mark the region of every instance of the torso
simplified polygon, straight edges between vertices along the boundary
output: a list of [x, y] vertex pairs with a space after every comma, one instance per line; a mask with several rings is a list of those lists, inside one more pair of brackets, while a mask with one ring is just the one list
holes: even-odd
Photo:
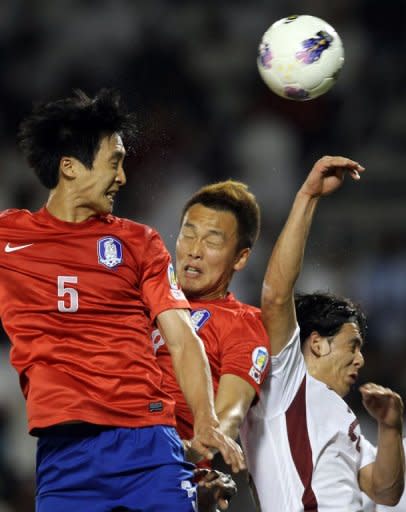
[[157, 423], [173, 424], [173, 402], [161, 389], [161, 375], [149, 342], [150, 321], [162, 311], [174, 307], [187, 307], [188, 303], [180, 297], [174, 298], [168, 276], [169, 256], [160, 238], [151, 228], [111, 215], [76, 224], [60, 221], [43, 209], [36, 213], [20, 210], [6, 211], [0, 217], [0, 312], [3, 324], [12, 344], [11, 361], [19, 374], [23, 393], [26, 398], [29, 428], [33, 430], [64, 422], [78, 421], [117, 426], [144, 426]]
[[361, 492], [358, 485], [358, 470], [375, 459], [374, 448], [362, 437], [357, 418], [341, 397], [323, 383], [313, 378], [307, 373], [303, 356], [300, 350], [299, 331], [297, 330], [293, 339], [278, 356], [272, 357], [271, 374], [263, 386], [258, 403], [251, 409], [241, 431], [241, 438], [247, 459], [248, 468], [256, 487], [263, 512], [278, 510], [297, 512], [308, 510], [323, 512], [362, 512]]

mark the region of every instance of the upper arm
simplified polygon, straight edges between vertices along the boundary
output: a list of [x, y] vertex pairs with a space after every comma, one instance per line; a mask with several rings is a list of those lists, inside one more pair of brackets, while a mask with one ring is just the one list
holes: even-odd
[[181, 289], [179, 288], [171, 259], [169, 254], [159, 234], [150, 228], [145, 235], [144, 253], [138, 257], [139, 273], [139, 287], [141, 294], [142, 300], [150, 312], [151, 319], [156, 320], [157, 316], [164, 312], [168, 312], [173, 309], [188, 308], [189, 304]]
[[159, 330], [167, 345], [170, 352], [183, 349], [185, 341], [193, 339], [200, 341], [193, 328], [190, 315], [189, 310], [185, 309], [170, 309], [158, 314], [156, 320]]
[[373, 462], [361, 468], [358, 473], [358, 481], [360, 489], [372, 499], [370, 500], [376, 501], [374, 494], [372, 480], [373, 468], [374, 464]]
[[241, 423], [245, 416], [256, 394], [254, 387], [245, 380], [235, 375], [230, 374], [226, 374], [221, 376], [216, 394], [215, 405], [216, 412], [221, 422], [222, 416], [229, 415], [236, 419]]
[[262, 320], [271, 342], [272, 350], [272, 355], [278, 355], [283, 349], [292, 337], [295, 331], [297, 324], [295, 309], [294, 296], [292, 295], [291, 297], [283, 301], [277, 301], [269, 302], [263, 299], [261, 307], [262, 311]]

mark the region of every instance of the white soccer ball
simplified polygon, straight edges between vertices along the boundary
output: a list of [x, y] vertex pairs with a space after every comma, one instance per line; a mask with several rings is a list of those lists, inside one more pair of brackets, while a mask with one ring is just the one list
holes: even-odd
[[325, 93], [333, 86], [344, 63], [344, 51], [342, 41], [333, 27], [321, 19], [310, 15], [296, 15], [284, 18], [271, 25], [264, 35], [260, 44], [257, 62], [260, 75], [271, 90], [281, 97], [298, 101], [303, 101], [315, 98]]

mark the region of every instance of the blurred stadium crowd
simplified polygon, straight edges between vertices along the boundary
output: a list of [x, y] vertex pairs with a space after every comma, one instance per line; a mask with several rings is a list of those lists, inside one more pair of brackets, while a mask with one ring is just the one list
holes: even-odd
[[[160, 231], [169, 248], [173, 251], [181, 208], [188, 196], [204, 183], [232, 177], [248, 183], [262, 206], [262, 233], [247, 270], [235, 279], [234, 290], [239, 298], [258, 305], [262, 278], [269, 252], [290, 207], [291, 200], [312, 163], [324, 154], [341, 154], [356, 159], [368, 169], [360, 184], [350, 184], [332, 199], [323, 201], [316, 218], [299, 287], [302, 291], [328, 289], [351, 297], [363, 305], [370, 319], [362, 382], [371, 380], [395, 388], [406, 399], [406, 314], [406, 153], [405, 38], [406, 4], [404, 0], [306, 0], [197, 1], [175, 0], [5, 0], [0, 3], [0, 96], [1, 100], [0, 131], [1, 178], [0, 209], [14, 207], [38, 209], [47, 196], [17, 152], [15, 137], [19, 122], [35, 100], [57, 99], [79, 87], [92, 94], [102, 86], [116, 86], [139, 116], [139, 144], [126, 165], [128, 182], [119, 199], [116, 213], [153, 225]], [[319, 100], [301, 104], [277, 98], [262, 83], [256, 69], [256, 51], [261, 35], [271, 23], [288, 14], [315, 14], [332, 24], [342, 37], [346, 53], [346, 62], [335, 88]], [[26, 435], [25, 411], [16, 376], [8, 364], [9, 343], [4, 332], [0, 339], [0, 512], [32, 512], [33, 475], [36, 442]], [[357, 412], [368, 437], [374, 442], [375, 431], [363, 413], [356, 390], [349, 399]], [[244, 495], [230, 510], [249, 512], [251, 506]]]

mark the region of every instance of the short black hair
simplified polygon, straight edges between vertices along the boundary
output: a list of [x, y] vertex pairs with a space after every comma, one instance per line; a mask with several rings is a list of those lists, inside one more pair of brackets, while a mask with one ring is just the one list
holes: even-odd
[[29, 164], [34, 170], [42, 184], [49, 189], [55, 188], [59, 180], [59, 166], [62, 156], [69, 156], [77, 158], [86, 168], [91, 169], [102, 139], [117, 132], [121, 135], [128, 149], [131, 150], [137, 133], [134, 114], [129, 114], [121, 101], [119, 92], [112, 89], [101, 89], [92, 99], [81, 90], [75, 90], [73, 96], [48, 103], [39, 103], [33, 109], [32, 113], [21, 122], [18, 134], [19, 145], [26, 157]]
[[295, 302], [297, 321], [300, 328], [300, 337], [302, 345], [314, 330], [322, 336], [329, 337], [336, 335], [344, 324], [353, 322], [358, 325], [362, 339], [365, 339], [367, 328], [367, 324], [365, 315], [358, 304], [353, 303], [349, 298], [342, 297], [326, 292], [316, 292], [309, 294], [301, 294], [299, 293], [295, 295]]

